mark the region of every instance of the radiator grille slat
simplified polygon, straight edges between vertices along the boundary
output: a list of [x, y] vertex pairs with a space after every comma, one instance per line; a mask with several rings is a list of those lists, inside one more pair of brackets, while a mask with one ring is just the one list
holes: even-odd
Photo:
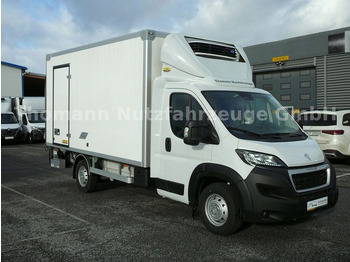
[[294, 186], [297, 191], [300, 190], [310, 189], [324, 185], [327, 183], [327, 170], [322, 170], [320, 171], [311, 172], [307, 173], [295, 174], [292, 175], [292, 179]]

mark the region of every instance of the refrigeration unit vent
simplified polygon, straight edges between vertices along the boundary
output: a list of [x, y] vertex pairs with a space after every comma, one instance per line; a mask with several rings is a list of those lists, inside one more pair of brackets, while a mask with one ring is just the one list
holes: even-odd
[[225, 44], [208, 42], [200, 39], [186, 38], [187, 41], [194, 53], [198, 56], [215, 59], [220, 59], [234, 61], [239, 61], [239, 54], [236, 48], [232, 45], [227, 45]]

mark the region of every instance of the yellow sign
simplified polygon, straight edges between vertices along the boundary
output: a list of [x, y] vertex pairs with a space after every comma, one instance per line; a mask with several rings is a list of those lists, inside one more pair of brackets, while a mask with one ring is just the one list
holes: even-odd
[[169, 67], [164, 67], [163, 70], [165, 72], [170, 72], [171, 70], [171, 68]]
[[276, 62], [287, 61], [289, 60], [289, 55], [285, 55], [287, 56], [282, 56], [274, 57], [272, 58], [272, 62]]
[[62, 140], [62, 143], [67, 144], [68, 144], [68, 140]]

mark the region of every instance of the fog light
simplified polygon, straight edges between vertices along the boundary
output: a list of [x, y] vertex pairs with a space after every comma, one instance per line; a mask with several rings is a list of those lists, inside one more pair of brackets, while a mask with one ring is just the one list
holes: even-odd
[[266, 210], [262, 212], [262, 218], [267, 219], [270, 215], [269, 211]]

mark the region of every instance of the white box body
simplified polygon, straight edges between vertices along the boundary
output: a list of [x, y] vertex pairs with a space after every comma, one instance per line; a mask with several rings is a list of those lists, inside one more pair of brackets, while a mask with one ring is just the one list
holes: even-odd
[[150, 124], [147, 120], [147, 113], [151, 105], [151, 86], [155, 78], [161, 75], [161, 69], [160, 52], [166, 33], [145, 30], [137, 33], [53, 54], [47, 56], [47, 73], [46, 96], [47, 119], [46, 126], [47, 136], [46, 140], [48, 145], [55, 145], [69, 148], [69, 150], [142, 167], [150, 167]]

